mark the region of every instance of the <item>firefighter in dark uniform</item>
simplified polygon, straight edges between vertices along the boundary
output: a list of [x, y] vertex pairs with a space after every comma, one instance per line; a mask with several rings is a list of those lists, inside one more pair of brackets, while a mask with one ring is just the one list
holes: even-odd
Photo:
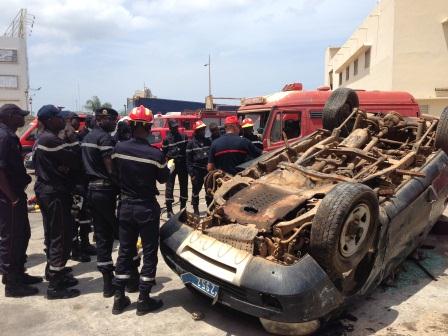
[[114, 238], [114, 234], [118, 228], [118, 224], [115, 213], [117, 200], [117, 189], [112, 180], [112, 161], [111, 157], [115, 143], [110, 133], [115, 129], [118, 114], [113, 108], [100, 108], [95, 111], [95, 126], [91, 132], [86, 135], [82, 144], [82, 159], [88, 182], [88, 191], [87, 200], [90, 205], [90, 210], [92, 216], [97, 248], [97, 268], [102, 273], [103, 279], [103, 297], [109, 297], [113, 296], [114, 290], [112, 285], [113, 275], [113, 270], [112, 251]]
[[252, 142], [245, 138], [239, 136], [240, 130], [239, 122], [237, 116], [230, 116], [225, 119], [226, 134], [213, 141], [210, 150], [207, 170], [210, 171], [219, 169], [229, 174], [234, 175], [239, 172], [237, 166], [245, 162], [251, 158], [255, 158], [261, 155], [262, 151], [253, 144]]
[[47, 299], [60, 299], [76, 297], [80, 294], [79, 290], [68, 288], [75, 286], [78, 282], [73, 276], [67, 273], [65, 266], [70, 254], [72, 242], [72, 235], [74, 223], [71, 214], [73, 183], [73, 172], [78, 169], [80, 155], [78, 142], [67, 142], [58, 137], [58, 133], [64, 128], [64, 121], [58, 108], [52, 105], [46, 105], [39, 109], [37, 116], [44, 128], [37, 141], [33, 160], [35, 164], [35, 171], [37, 179], [35, 185], [35, 193], [43, 218], [45, 243], [47, 259], [46, 276], [49, 281], [47, 292]]
[[174, 170], [170, 172], [170, 176], [166, 185], [165, 199], [168, 219], [173, 215], [173, 210], [172, 205], [174, 201], [174, 197], [173, 194], [176, 176], [178, 174], [180, 189], [180, 209], [185, 209], [188, 198], [188, 175], [186, 161], [186, 147], [188, 140], [186, 135], [179, 133], [177, 121], [173, 120], [168, 121], [170, 131], [163, 143], [162, 150], [168, 160], [174, 160]]
[[213, 122], [209, 124], [210, 140], [213, 141], [220, 137], [221, 136], [221, 132], [219, 126], [215, 123]]
[[[194, 132], [193, 138], [188, 142], [186, 151], [187, 157], [187, 166], [188, 172], [191, 178], [192, 186], [192, 204], [195, 214], [199, 216], [199, 195], [204, 183], [204, 179], [207, 174], [207, 168], [209, 149], [210, 151], [211, 140], [205, 137], [206, 124], [201, 120], [197, 120], [193, 126]], [[207, 206], [211, 203], [211, 198], [207, 194], [206, 199]]]
[[120, 240], [119, 255], [117, 260], [114, 284], [116, 288], [112, 313], [119, 314], [130, 304], [130, 300], [125, 294], [125, 287], [132, 275], [134, 265], [132, 260], [136, 253], [136, 246], [139, 235], [141, 237], [143, 249], [143, 264], [140, 275], [139, 294], [137, 305], [137, 315], [142, 315], [150, 311], [156, 310], [162, 306], [162, 301], [150, 298], [149, 294], [155, 282], [159, 238], [160, 208], [156, 198], [159, 193], [155, 182], [164, 183], [168, 180], [169, 172], [162, 152], [148, 143], [147, 138], [150, 133], [153, 120], [153, 113], [142, 105], [133, 109], [130, 114], [130, 125], [132, 132], [132, 136], [130, 140], [118, 143], [112, 156], [115, 171], [120, 188], [121, 204], [119, 211], [119, 234]]
[[250, 118], [245, 118], [242, 122], [241, 124], [242, 134], [243, 137], [248, 139], [249, 140], [258, 148], [262, 150], [263, 150], [263, 143], [260, 137], [254, 134], [254, 124], [252, 119]]
[[29, 275], [25, 273], [26, 253], [30, 236], [30, 227], [27, 209], [27, 197], [24, 190], [32, 180], [26, 173], [21, 154], [21, 147], [19, 139], [15, 133], [19, 127], [24, 126], [25, 121], [24, 117], [30, 112], [24, 111], [14, 104], [5, 104], [0, 109], [0, 238], [0, 272], [3, 276], [2, 281], [5, 286], [5, 297], [20, 297], [33, 295], [38, 293], [38, 289], [29, 285], [42, 282], [42, 278]]
[[[92, 220], [87, 200], [87, 190], [88, 182], [85, 174], [83, 164], [82, 167], [82, 173], [79, 181], [78, 190], [80, 193], [82, 204], [75, 218], [75, 224], [77, 224], [76, 232], [78, 232], [78, 226], [79, 228], [79, 234], [77, 235], [79, 247], [79, 255], [81, 259], [90, 261], [90, 256], [96, 255], [96, 248], [89, 242], [89, 234], [91, 231]], [[80, 121], [79, 117], [76, 113], [72, 113], [71, 123], [76, 132], [77, 138], [81, 144], [85, 137], [91, 130], [94, 120], [93, 115], [86, 115], [84, 127], [80, 130]]]

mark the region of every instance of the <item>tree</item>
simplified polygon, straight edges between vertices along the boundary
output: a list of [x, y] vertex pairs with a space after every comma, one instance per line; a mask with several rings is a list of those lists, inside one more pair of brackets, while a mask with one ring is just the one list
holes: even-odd
[[92, 98], [87, 100], [85, 104], [85, 108], [91, 111], [94, 111], [102, 107], [111, 108], [112, 106], [109, 102], [101, 103], [101, 102], [98, 96], [93, 96]]

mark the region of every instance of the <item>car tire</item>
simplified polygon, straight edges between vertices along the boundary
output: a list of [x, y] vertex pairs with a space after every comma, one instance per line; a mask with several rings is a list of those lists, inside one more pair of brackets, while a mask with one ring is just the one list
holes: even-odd
[[448, 154], [448, 107], [445, 107], [440, 116], [439, 122], [437, 128], [435, 138], [435, 145], [436, 149], [441, 149], [446, 153]]
[[[369, 265], [373, 255], [378, 225], [379, 209], [378, 199], [372, 189], [362, 184], [345, 182], [337, 185], [323, 198], [313, 220], [310, 238], [310, 254], [326, 272], [337, 288], [346, 294], [358, 290], [366, 279], [371, 270], [364, 266]], [[357, 274], [358, 265], [363, 274]]]
[[[347, 88], [339, 88], [332, 92], [324, 107], [322, 119], [323, 127], [328, 130], [332, 130], [340, 126], [345, 119], [349, 116], [353, 109], [359, 107], [359, 99], [357, 94], [354, 90]], [[347, 136], [351, 131], [353, 123], [348, 123], [347, 127], [344, 127], [341, 131], [341, 136]]]

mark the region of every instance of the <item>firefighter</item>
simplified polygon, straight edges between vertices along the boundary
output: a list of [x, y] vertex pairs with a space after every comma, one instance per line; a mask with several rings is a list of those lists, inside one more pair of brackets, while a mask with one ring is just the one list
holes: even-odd
[[213, 122], [209, 124], [210, 138], [212, 142], [221, 136], [221, 132], [219, 126], [215, 123]]
[[112, 286], [113, 274], [112, 247], [113, 248], [114, 235], [118, 230], [118, 222], [115, 214], [117, 199], [117, 191], [112, 179], [112, 161], [111, 157], [114, 147], [114, 140], [110, 134], [115, 128], [117, 120], [118, 114], [114, 109], [102, 107], [95, 111], [95, 126], [91, 132], [86, 135], [82, 144], [82, 159], [88, 182], [87, 201], [90, 205], [90, 209], [92, 217], [97, 248], [97, 268], [102, 273], [103, 279], [103, 297], [109, 297], [113, 296], [114, 291]]
[[261, 150], [263, 150], [263, 143], [260, 137], [254, 134], [254, 124], [252, 119], [250, 118], [246, 118], [242, 121], [241, 126], [242, 132], [242, 136], [252, 142], [255, 146]]
[[230, 116], [225, 118], [225, 126], [226, 134], [213, 141], [210, 150], [207, 169], [211, 171], [216, 169], [220, 169], [229, 174], [234, 175], [240, 171], [237, 166], [245, 162], [250, 158], [255, 158], [261, 155], [262, 151], [253, 144], [252, 142], [245, 138], [239, 137], [240, 127], [238, 119], [236, 116]]
[[[87, 259], [85, 256], [92, 256], [97, 254], [95, 246], [90, 243], [89, 238], [89, 234], [91, 231], [92, 220], [87, 200], [87, 188], [88, 182], [84, 171], [84, 167], [82, 167], [82, 175], [78, 189], [81, 194], [81, 207], [75, 218], [75, 224], [77, 224], [76, 232], [79, 230], [78, 236], [79, 240], [79, 251], [83, 259]], [[75, 113], [72, 114], [72, 125], [76, 132], [78, 141], [81, 143], [85, 137], [93, 128], [94, 119], [92, 115], [86, 115], [84, 127], [80, 130], [80, 121], [79, 116]]]
[[132, 276], [133, 268], [133, 258], [136, 253], [136, 246], [139, 235], [141, 237], [143, 252], [143, 264], [140, 275], [139, 294], [137, 305], [137, 315], [141, 315], [159, 308], [163, 305], [162, 301], [150, 298], [149, 294], [155, 283], [159, 237], [160, 209], [156, 197], [159, 193], [156, 186], [156, 181], [160, 183], [166, 183], [169, 173], [163, 153], [158, 149], [150, 145], [146, 140], [150, 133], [153, 120], [153, 115], [151, 111], [143, 106], [132, 109], [130, 116], [130, 124], [132, 136], [130, 140], [118, 143], [112, 156], [115, 171], [120, 188], [121, 203], [119, 211], [119, 234], [120, 240], [119, 255], [117, 260], [114, 284], [116, 288], [112, 313], [119, 314], [130, 304], [130, 300], [125, 294], [125, 287]]
[[165, 199], [168, 219], [173, 216], [173, 209], [172, 207], [174, 200], [173, 194], [176, 177], [178, 174], [180, 189], [180, 209], [186, 208], [186, 203], [188, 199], [188, 175], [186, 161], [186, 147], [188, 140], [186, 135], [179, 133], [177, 121], [173, 120], [168, 121], [170, 131], [163, 143], [162, 150], [168, 160], [173, 160], [174, 164], [174, 168], [171, 172], [166, 186]]
[[78, 282], [71, 274], [67, 273], [65, 266], [70, 254], [72, 241], [72, 235], [74, 223], [71, 214], [73, 183], [73, 171], [78, 170], [79, 158], [79, 142], [67, 142], [58, 137], [59, 132], [65, 128], [64, 121], [58, 108], [52, 105], [45, 105], [39, 109], [37, 116], [44, 129], [37, 141], [34, 155], [35, 171], [37, 179], [34, 187], [37, 200], [43, 217], [44, 231], [47, 261], [46, 276], [49, 281], [47, 292], [47, 299], [62, 299], [75, 297], [80, 294], [79, 290], [68, 288], [75, 286]]
[[0, 226], [0, 272], [3, 276], [2, 281], [5, 286], [5, 297], [20, 297], [33, 295], [38, 293], [38, 289], [29, 285], [44, 281], [39, 277], [35, 277], [25, 273], [26, 252], [30, 236], [30, 227], [27, 209], [27, 197], [25, 191], [26, 186], [31, 182], [31, 178], [26, 173], [21, 154], [21, 147], [19, 139], [15, 133], [19, 127], [23, 127], [25, 122], [24, 117], [30, 112], [24, 111], [14, 104], [5, 104], [0, 109]]
[[[193, 138], [188, 142], [186, 151], [187, 157], [187, 164], [188, 172], [191, 178], [192, 186], [192, 201], [191, 201], [195, 215], [199, 215], [199, 194], [204, 183], [204, 179], [207, 174], [207, 170], [208, 154], [210, 149], [211, 141], [210, 139], [205, 137], [206, 124], [201, 119], [195, 122], [193, 127], [194, 133]], [[211, 203], [211, 200], [207, 194], [206, 199], [207, 206]]]

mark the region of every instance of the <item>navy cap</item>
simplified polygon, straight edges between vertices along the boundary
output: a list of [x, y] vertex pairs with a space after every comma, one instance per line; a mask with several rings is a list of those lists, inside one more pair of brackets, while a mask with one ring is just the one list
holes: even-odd
[[53, 117], [59, 117], [63, 118], [63, 116], [61, 112], [56, 106], [52, 105], [43, 105], [39, 110], [37, 114], [38, 119], [41, 120], [45, 120], [49, 119]]
[[29, 112], [21, 109], [20, 107], [14, 104], [5, 104], [0, 107], [0, 117], [7, 117], [11, 116], [15, 114], [18, 114], [22, 116], [25, 116], [29, 114]]
[[118, 112], [115, 110], [111, 108], [105, 107], [101, 107], [103, 108], [96, 109], [95, 112], [95, 116], [103, 116], [118, 117]]
[[169, 120], [168, 123], [169, 127], [172, 128], [178, 127], [178, 122], [175, 120]]

